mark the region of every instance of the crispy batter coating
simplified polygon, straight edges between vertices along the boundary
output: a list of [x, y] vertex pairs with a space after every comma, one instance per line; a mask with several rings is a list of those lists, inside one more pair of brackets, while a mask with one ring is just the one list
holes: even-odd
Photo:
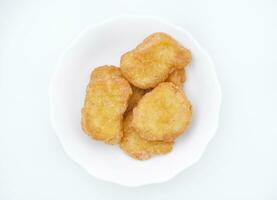
[[128, 102], [128, 106], [127, 111], [129, 111], [133, 109], [137, 104], [141, 98], [142, 98], [146, 91], [142, 89], [138, 88], [134, 86], [131, 86], [132, 88], [133, 93], [130, 98]]
[[97, 68], [92, 72], [90, 81], [87, 88], [85, 100], [84, 105], [82, 109], [82, 127], [85, 132], [94, 139], [101, 140], [109, 144], [114, 144], [119, 143], [123, 135], [123, 126], [122, 122], [123, 118], [123, 115], [127, 108], [127, 103], [132, 93], [131, 87], [127, 80], [122, 76], [119, 68], [112, 66], [102, 66]]
[[144, 97], [140, 100], [138, 104], [133, 110], [133, 125], [141, 137], [147, 140], [156, 141], [164, 141], [169, 142], [173, 141], [176, 137], [182, 134], [187, 128], [190, 123], [192, 115], [192, 107], [190, 102], [185, 95], [184, 92], [172, 83], [168, 82], [159, 84], [156, 88], [144, 95]]
[[161, 154], [165, 154], [171, 151], [174, 142], [149, 141], [141, 138], [134, 128], [132, 126], [132, 122], [133, 116], [132, 111], [125, 114], [123, 125], [124, 135], [122, 139], [120, 144], [120, 148], [129, 155], [134, 158], [140, 160], [145, 160], [155, 155]]
[[[144, 95], [146, 93], [152, 90], [153, 89], [141, 89], [136, 87], [132, 85], [131, 85], [133, 93], [130, 98], [128, 102], [128, 106], [127, 111], [129, 111], [133, 109]], [[186, 81], [186, 77], [185, 70], [183, 69], [176, 69], [176, 70], [172, 72], [166, 80], [166, 82], [171, 82], [175, 84], [177, 86], [182, 88], [185, 81]]]
[[181, 88], [182, 88], [184, 83], [186, 80], [186, 76], [185, 69], [178, 69], [174, 71], [173, 71], [166, 80], [166, 82], [171, 82], [175, 84], [177, 86]]
[[189, 50], [183, 47], [175, 40], [170, 36], [164, 33], [154, 33], [146, 38], [144, 41], [133, 50], [126, 53], [121, 57], [120, 66], [123, 74], [127, 80], [137, 87], [144, 89], [153, 88], [162, 82], [166, 80], [170, 73], [171, 73], [176, 69], [182, 69], [189, 63], [191, 59], [191, 55]]

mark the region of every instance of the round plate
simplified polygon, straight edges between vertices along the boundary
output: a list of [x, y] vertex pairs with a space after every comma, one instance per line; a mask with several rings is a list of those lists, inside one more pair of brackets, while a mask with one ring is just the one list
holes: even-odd
[[[163, 182], [173, 177], [199, 160], [209, 142], [216, 133], [220, 107], [221, 97], [221, 93], [219, 83], [216, 75], [215, 68], [210, 57], [189, 33], [182, 28], [168, 23], [153, 17], [121, 16], [90, 27], [84, 30], [73, 42], [65, 52], [60, 60], [59, 65], [51, 81], [50, 86], [51, 119], [53, 127], [57, 134], [65, 150], [69, 156], [92, 175], [102, 180], [108, 181], [128, 186], [139, 186], [147, 184]], [[169, 154], [154, 157], [150, 160], [142, 161], [135, 160], [128, 156], [116, 145], [107, 145], [101, 142], [93, 140], [86, 135], [82, 130], [80, 121], [81, 117], [81, 110], [84, 100], [86, 88], [89, 81], [90, 73], [95, 67], [108, 64], [119, 66], [120, 58], [122, 54], [134, 48], [146, 37], [155, 32], [164, 32], [171, 35], [192, 52], [193, 61], [187, 68], [187, 80], [184, 87], [185, 92], [192, 103], [193, 107], [193, 118], [189, 130], [183, 135], [177, 138], [176, 142], [173, 149]]]

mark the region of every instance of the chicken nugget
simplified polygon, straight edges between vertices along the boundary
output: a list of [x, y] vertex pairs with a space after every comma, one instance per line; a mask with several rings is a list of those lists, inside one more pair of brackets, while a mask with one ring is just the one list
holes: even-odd
[[122, 76], [119, 68], [112, 66], [102, 66], [97, 68], [92, 72], [89, 84], [86, 91], [86, 95], [84, 105], [82, 109], [82, 128], [88, 135], [97, 140], [101, 140], [109, 144], [114, 144], [119, 143], [123, 134], [123, 115], [127, 108], [127, 104], [130, 97], [132, 93], [131, 87], [127, 80]]
[[144, 95], [137, 105], [133, 110], [133, 126], [137, 131], [141, 137], [147, 140], [156, 141], [164, 141], [169, 142], [173, 141], [176, 137], [182, 134], [187, 128], [190, 123], [192, 115], [192, 107], [190, 102], [185, 95], [184, 92], [172, 83], [168, 82], [159, 84], [156, 88]]
[[148, 141], [144, 139], [143, 140], [132, 126], [132, 122], [133, 116], [132, 111], [127, 113], [126, 112], [123, 123], [124, 136], [123, 137], [120, 144], [120, 148], [129, 155], [134, 158], [140, 160], [145, 160], [155, 155], [161, 154], [165, 154], [171, 151], [173, 144], [173, 142], [152, 141]]
[[133, 93], [130, 98], [128, 102], [128, 106], [127, 111], [129, 111], [133, 109], [137, 104], [141, 98], [142, 98], [146, 91], [142, 89], [138, 88], [134, 86], [131, 86], [132, 88]]
[[190, 51], [182, 46], [175, 40], [170, 36], [164, 33], [154, 33], [146, 38], [144, 41], [133, 50], [126, 53], [121, 57], [120, 66], [122, 73], [128, 81], [134, 85], [139, 88], [146, 89], [153, 88], [159, 84], [167, 79], [170, 73], [171, 73], [176, 69], [182, 69], [190, 62], [191, 58]]
[[171, 82], [175, 84], [177, 86], [181, 88], [183, 87], [183, 84], [186, 80], [186, 76], [185, 69], [176, 69], [176, 70], [172, 72], [166, 80], [166, 82]]
[[[146, 93], [152, 90], [153, 89], [141, 89], [136, 87], [132, 85], [131, 85], [133, 93], [130, 98], [128, 104], [127, 112], [133, 109], [137, 104], [139, 101], [144, 95]], [[183, 86], [184, 81], [185, 83], [186, 77], [185, 70], [183, 69], [176, 69], [176, 70], [172, 72], [166, 80], [166, 82], [171, 82], [175, 84], [177, 86], [182, 88]]]

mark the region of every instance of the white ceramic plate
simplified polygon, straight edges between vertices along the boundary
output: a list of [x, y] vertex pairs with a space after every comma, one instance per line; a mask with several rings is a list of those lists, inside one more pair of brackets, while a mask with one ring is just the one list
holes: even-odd
[[[53, 126], [65, 150], [71, 158], [88, 171], [92, 175], [100, 179], [128, 186], [139, 186], [147, 184], [163, 182], [173, 177], [199, 160], [209, 142], [215, 134], [217, 127], [220, 107], [221, 95], [220, 87], [217, 79], [214, 66], [211, 59], [190, 34], [182, 28], [175, 26], [152, 17], [121, 16], [90, 27], [84, 30], [73, 42], [65, 52], [53, 77], [50, 84], [50, 92], [51, 118]], [[124, 154], [117, 145], [106, 145], [101, 142], [93, 140], [83, 133], [80, 125], [81, 109], [84, 99], [86, 86], [87, 86], [91, 72], [95, 67], [107, 64], [119, 65], [120, 57], [123, 53], [132, 49], [144, 39], [145, 37], [154, 32], [164, 32], [170, 34], [185, 46], [191, 50], [193, 56], [193, 60], [191, 64], [187, 69], [187, 80], [184, 87], [186, 93], [193, 105], [193, 118], [192, 123], [187, 133], [178, 138], [171, 153], [162, 156], [158, 156], [146, 161], [137, 161]]]

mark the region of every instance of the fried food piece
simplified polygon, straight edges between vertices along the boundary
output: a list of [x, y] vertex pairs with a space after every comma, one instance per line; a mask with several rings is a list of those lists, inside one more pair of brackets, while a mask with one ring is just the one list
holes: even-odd
[[182, 134], [187, 128], [190, 123], [192, 115], [192, 107], [190, 102], [185, 95], [184, 92], [172, 83], [168, 82], [159, 84], [156, 88], [144, 95], [138, 104], [133, 110], [133, 126], [137, 131], [141, 137], [147, 140], [154, 141], [162, 141], [169, 142], [173, 141], [176, 137]]
[[114, 144], [119, 143], [123, 135], [123, 115], [127, 108], [127, 104], [130, 97], [132, 93], [131, 87], [127, 80], [122, 76], [119, 68], [112, 66], [102, 66], [97, 68], [92, 72], [91, 77], [89, 84], [87, 88], [85, 100], [84, 105], [82, 109], [82, 128], [88, 135], [97, 140], [101, 140], [109, 144]]
[[142, 98], [146, 91], [142, 89], [138, 88], [134, 86], [131, 86], [132, 88], [133, 93], [130, 98], [128, 102], [128, 106], [127, 111], [129, 111], [133, 109], [137, 104], [141, 98]]
[[[133, 109], [144, 95], [146, 93], [152, 90], [153, 89], [141, 89], [136, 87], [132, 85], [131, 85], [133, 93], [130, 98], [128, 104], [127, 112]], [[166, 82], [171, 82], [175, 84], [177, 86], [182, 88], [183, 87], [183, 83], [186, 81], [186, 77], [185, 70], [183, 69], [178, 69], [174, 71], [173, 71], [166, 80]]]
[[130, 83], [139, 88], [146, 89], [153, 88], [162, 82], [166, 80], [170, 73], [171, 73], [176, 69], [182, 69], [189, 63], [191, 59], [191, 55], [189, 50], [183, 47], [175, 40], [170, 36], [164, 33], [154, 33], [146, 38], [144, 41], [133, 50], [126, 53], [121, 57], [120, 66], [122, 73]]
[[132, 122], [133, 116], [132, 111], [127, 113], [126, 114], [123, 123], [124, 136], [123, 137], [120, 144], [120, 148], [129, 155], [134, 158], [140, 160], [145, 160], [155, 155], [161, 154], [165, 154], [171, 151], [174, 142], [149, 141], [141, 138], [134, 128], [132, 126]]
[[178, 69], [174, 71], [173, 71], [166, 80], [166, 82], [171, 82], [175, 84], [177, 86], [181, 88], [183, 87], [183, 84], [186, 80], [186, 74], [184, 69]]

